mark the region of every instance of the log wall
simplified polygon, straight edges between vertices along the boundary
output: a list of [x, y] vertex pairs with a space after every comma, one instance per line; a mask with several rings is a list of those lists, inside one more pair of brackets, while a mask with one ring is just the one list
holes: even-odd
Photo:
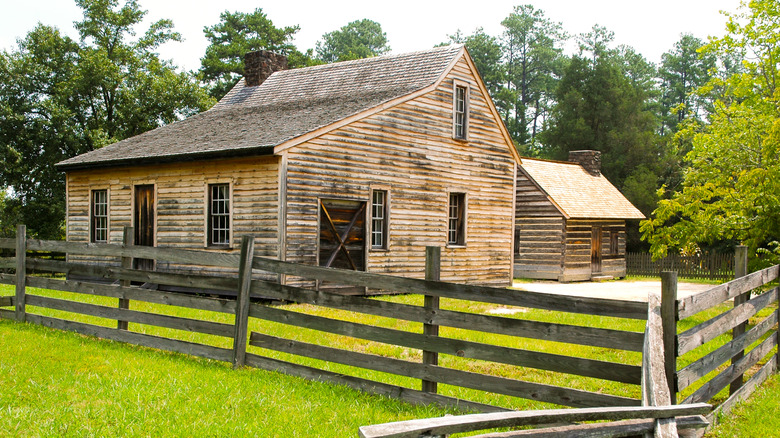
[[[67, 217], [67, 240], [74, 242], [89, 242], [89, 226], [90, 190], [107, 189], [109, 202], [109, 243], [122, 243], [123, 226], [133, 226], [133, 191], [136, 184], [155, 184], [155, 246], [179, 248], [207, 249], [219, 252], [237, 252], [240, 248], [241, 236], [255, 234], [257, 247], [255, 253], [260, 256], [274, 257], [278, 256], [278, 181], [279, 157], [250, 158], [188, 162], [160, 165], [70, 171], [67, 175], [68, 208]], [[229, 183], [231, 187], [231, 244], [229, 248], [207, 248], [205, 236], [206, 230], [207, 185], [215, 183]], [[177, 267], [158, 260], [157, 268]]]
[[[625, 247], [626, 243], [625, 220], [585, 220], [571, 219], [566, 222], [564, 264], [564, 272], [561, 281], [573, 281], [590, 280], [593, 273], [591, 269], [591, 260], [592, 228], [597, 226], [602, 228], [602, 269], [601, 274], [616, 277], [625, 277], [626, 273], [625, 260]], [[618, 243], [618, 254], [610, 254], [610, 238], [607, 232], [613, 230], [619, 232]]]
[[[337, 198], [363, 200], [369, 203], [371, 188], [387, 190], [389, 197], [389, 237], [387, 250], [368, 250], [367, 271], [424, 278], [425, 246], [441, 246], [441, 280], [455, 282], [504, 285], [511, 281], [513, 209], [515, 162], [500, 127], [490, 109], [489, 97], [481, 93], [477, 76], [462, 58], [435, 90], [314, 138], [284, 151], [286, 163], [287, 260], [316, 265], [319, 226], [318, 199]], [[466, 193], [466, 246], [447, 246], [447, 213], [450, 192]], [[470, 84], [468, 141], [453, 140], [452, 117], [454, 79]]]

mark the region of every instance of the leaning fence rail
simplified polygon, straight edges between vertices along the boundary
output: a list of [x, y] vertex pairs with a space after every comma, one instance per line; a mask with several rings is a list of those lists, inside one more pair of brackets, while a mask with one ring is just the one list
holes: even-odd
[[[432, 402], [479, 411], [500, 411], [506, 409], [441, 394], [432, 382], [574, 407], [611, 406], [637, 406], [641, 402], [636, 398], [545, 384], [443, 366], [431, 359], [439, 355], [556, 372], [637, 385], [641, 383], [641, 362], [635, 365], [563, 355], [447, 337], [430, 330], [411, 332], [304, 313], [249, 300], [250, 295], [420, 323], [426, 326], [443, 327], [641, 353], [644, 333], [600, 327], [586, 327], [440, 309], [433, 299], [420, 306], [354, 296], [345, 296], [299, 285], [286, 285], [263, 280], [268, 272], [304, 279], [337, 282], [363, 287], [512, 306], [645, 320], [648, 312], [644, 303], [549, 295], [539, 293], [447, 283], [429, 279], [414, 279], [296, 264], [252, 256], [253, 239], [244, 239], [241, 254], [106, 244], [95, 244], [27, 239], [20, 228], [20, 239], [0, 240], [0, 247], [19, 248], [18, 255], [29, 251], [54, 251], [86, 256], [109, 256], [123, 259], [142, 258], [234, 269], [238, 274], [226, 277], [144, 271], [131, 268], [132, 264], [112, 265], [23, 257], [5, 258], [0, 263], [19, 272], [46, 271], [82, 278], [98, 278], [101, 282], [28, 275], [0, 274], [0, 282], [17, 285], [15, 295], [0, 301], [4, 305], [13, 304], [15, 311], [0, 309], [0, 317], [22, 320], [109, 339], [185, 353], [309, 378], [330, 381], [415, 402]], [[430, 353], [423, 362], [367, 354], [249, 331], [247, 321], [253, 318]], [[304, 365], [294, 360], [284, 360], [260, 353], [268, 350], [401, 376], [421, 381], [419, 388], [396, 385]], [[232, 323], [177, 317], [134, 309], [133, 301], [169, 305], [234, 315]], [[133, 330], [134, 324], [157, 326], [227, 338], [218, 346], [161, 337]], [[28, 286], [118, 299], [114, 307], [38, 295], [27, 290]], [[153, 290], [159, 284], [230, 292], [237, 298], [219, 298]], [[117, 321], [112, 328], [66, 317], [40, 315], [39, 307]]]

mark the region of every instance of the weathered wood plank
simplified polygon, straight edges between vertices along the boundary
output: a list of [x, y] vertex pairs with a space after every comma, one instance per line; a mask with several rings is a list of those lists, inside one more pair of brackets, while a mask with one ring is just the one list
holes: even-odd
[[729, 360], [738, 351], [742, 351], [772, 329], [778, 320], [776, 311], [774, 312], [746, 333], [736, 338], [712, 352], [706, 355], [678, 371], [678, 390], [682, 391], [693, 383], [716, 369], [722, 364]]
[[699, 403], [698, 404], [652, 407], [610, 407], [516, 411], [505, 413], [491, 413], [412, 420], [360, 427], [359, 431], [362, 438], [417, 438], [424, 435], [433, 436], [497, 428], [591, 421], [660, 418], [706, 414], [712, 409], [711, 405]]
[[[134, 227], [128, 226], [123, 227], [123, 245], [127, 247], [134, 245]], [[133, 258], [129, 257], [121, 257], [121, 267], [124, 269], [131, 269], [133, 265]], [[130, 309], [130, 300], [119, 298], [118, 307], [122, 309]], [[120, 320], [117, 323], [117, 328], [119, 329], [128, 330], [128, 322]], [[128, 287], [132, 285], [130, 280], [121, 280], [120, 284], [124, 287]]]
[[738, 403], [745, 400], [750, 397], [760, 385], [776, 372], [778, 363], [775, 355], [756, 373], [736, 392], [729, 397], [726, 401], [721, 404], [712, 412], [707, 417], [708, 421], [714, 425], [721, 414], [727, 415]]
[[70, 280], [62, 280], [38, 277], [28, 277], [29, 286], [34, 287], [93, 295], [129, 299], [147, 302], [224, 313], [235, 313], [235, 301], [170, 292], [154, 291], [133, 287], [125, 287], [118, 285], [111, 285]]
[[87, 277], [135, 281], [147, 283], [194, 288], [199, 289], [235, 291], [237, 287], [237, 279], [233, 277], [223, 277], [215, 275], [202, 275], [191, 273], [181, 273], [177, 272], [171, 273], [156, 271], [147, 271], [132, 269], [127, 269], [116, 266], [111, 266], [80, 263], [71, 263], [49, 260], [29, 259], [28, 264], [31, 269], [43, 270]]
[[13, 285], [16, 283], [16, 276], [12, 274], [8, 274], [0, 273], [0, 284], [4, 284]]
[[[587, 438], [640, 436], [645, 433], [652, 434], [656, 429], [656, 422], [661, 420], [649, 419], [639, 419], [637, 420], [626, 420], [604, 423], [584, 424], [507, 432], [482, 434], [473, 436], [473, 438], [557, 438], [563, 437], [570, 438]], [[702, 416], [675, 417], [679, 429], [699, 429], [706, 428], [710, 423]]]
[[28, 295], [28, 304], [34, 306], [110, 319], [119, 320], [180, 330], [214, 335], [228, 337], [233, 337], [233, 329], [232, 325], [207, 321], [123, 309], [40, 296], [34, 295]]
[[777, 343], [777, 336], [770, 336], [760, 344], [740, 359], [728, 367], [715, 377], [706, 383], [682, 402], [685, 403], [695, 403], [709, 400], [724, 388], [728, 387], [733, 380], [752, 367], [768, 354]]
[[0, 318], [14, 320], [15, 318], [15, 311], [0, 309]]
[[[747, 274], [748, 264], [748, 248], [744, 245], [738, 245], [735, 249], [735, 278], [743, 277]], [[733, 307], [737, 307], [750, 299], [751, 291], [748, 291], [733, 298]], [[747, 328], [747, 320], [733, 328], [732, 333], [732, 339], [737, 338], [744, 334]], [[735, 393], [743, 384], [744, 376], [740, 375], [731, 382], [730, 389], [731, 394]], [[741, 359], [744, 355], [744, 351], [737, 351], [731, 359], [732, 364]]]
[[228, 362], [230, 361], [230, 350], [194, 343], [121, 330], [43, 316], [31, 314], [28, 317], [28, 322], [62, 330], [71, 331], [86, 335], [153, 348]]
[[600, 394], [568, 388], [523, 381], [445, 368], [429, 364], [417, 363], [374, 355], [360, 353], [280, 338], [253, 332], [250, 341], [250, 345], [296, 355], [419, 379], [534, 400], [575, 407], [612, 406], [634, 406], [639, 404], [639, 400], [605, 394]]
[[126, 247], [121, 245], [97, 243], [84, 243], [60, 241], [52, 241], [27, 239], [28, 249], [33, 250], [64, 252], [71, 254], [102, 256], [127, 257], [152, 259], [189, 264], [237, 268], [239, 260], [239, 255], [219, 252], [157, 247], [136, 246]]
[[441, 406], [479, 412], [506, 412], [512, 410], [503, 408], [421, 391], [345, 375], [328, 371], [247, 353], [246, 358], [246, 365], [256, 368], [285, 374], [310, 380], [346, 386], [363, 392], [381, 395], [406, 401], [413, 404], [423, 405], [435, 403]]
[[6, 269], [15, 268], [16, 264], [16, 260], [15, 257], [0, 257], [0, 269]]
[[[652, 291], [648, 298], [648, 318], [645, 345], [643, 352], [642, 375], [642, 406], [661, 406], [672, 405], [671, 393], [674, 389], [670, 387], [667, 378], [664, 331], [662, 309], [662, 297], [658, 291]], [[676, 274], [668, 272], [661, 278], [664, 283], [662, 289], [664, 294], [676, 293]], [[673, 369], [671, 375], [675, 374]]]
[[695, 314], [720, 304], [728, 300], [766, 284], [778, 278], [778, 273], [780, 273], [780, 265], [776, 265], [769, 268], [749, 274], [743, 277], [715, 287], [707, 291], [681, 299], [678, 304], [678, 316], [680, 320], [684, 319]]
[[0, 296], [0, 307], [13, 307], [14, 305], [14, 301], [15, 297], [9, 296]]
[[770, 304], [778, 300], [778, 288], [773, 288], [772, 290], [764, 293], [740, 305], [709, 320], [678, 335], [678, 355], [682, 355], [710, 341], [727, 332], [745, 321]]
[[15, 251], [16, 266], [15, 267], [16, 278], [15, 291], [15, 303], [16, 319], [21, 322], [25, 322], [25, 312], [26, 308], [25, 303], [27, 267], [26, 260], [27, 247], [26, 230], [26, 225], [17, 225], [17, 233]]
[[641, 367], [602, 361], [510, 348], [454, 339], [435, 337], [321, 317], [303, 314], [260, 305], [251, 305], [250, 316], [280, 323], [378, 342], [423, 350], [435, 351], [444, 354], [541, 369], [639, 385], [641, 379]]
[[16, 240], [15, 238], [0, 238], [0, 248], [7, 249], [13, 249], [15, 248]]
[[429, 321], [437, 325], [471, 330], [475, 327], [484, 332], [573, 344], [641, 352], [644, 339], [644, 333], [517, 319], [491, 315], [484, 315], [444, 310], [433, 313], [416, 306], [377, 300], [363, 297], [345, 296], [332, 293], [281, 285], [277, 283], [253, 280], [252, 293], [259, 296], [286, 301], [310, 304], [332, 308], [422, 323]]
[[[439, 281], [441, 270], [441, 247], [429, 246], [426, 249], [425, 280]], [[440, 298], [435, 296], [429, 296], [427, 294], [424, 298], [424, 310], [434, 316], [440, 309]], [[427, 336], [439, 336], [439, 326], [429, 320], [424, 322], [423, 327], [423, 334]], [[438, 385], [437, 380], [431, 379], [423, 379], [421, 389], [425, 392], [437, 393]], [[422, 363], [430, 365], [438, 365], [438, 353], [431, 351], [423, 351], [423, 356]]]
[[307, 278], [313, 278], [356, 286], [387, 290], [403, 293], [427, 294], [435, 296], [483, 302], [566, 312], [618, 317], [644, 320], [648, 316], [645, 303], [621, 300], [599, 299], [595, 298], [548, 294], [537, 292], [450, 283], [446, 282], [437, 282], [362, 272], [298, 264], [264, 258], [255, 257], [253, 264], [255, 269]]
[[250, 299], [250, 292], [252, 277], [252, 260], [254, 256], [254, 237], [250, 236], [243, 236], [240, 256], [241, 260], [239, 266], [239, 287], [237, 293], [237, 297], [234, 326], [234, 330], [232, 336], [234, 340], [232, 354], [232, 362], [234, 369], [245, 365], [249, 311]]

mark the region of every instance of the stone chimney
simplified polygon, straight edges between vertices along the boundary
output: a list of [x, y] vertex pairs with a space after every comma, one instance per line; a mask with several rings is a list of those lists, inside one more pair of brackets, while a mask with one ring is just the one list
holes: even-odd
[[594, 176], [598, 176], [602, 173], [600, 172], [601, 164], [601, 152], [594, 150], [580, 150], [576, 151], [570, 151], [568, 161], [578, 163], [589, 173]]
[[274, 72], [287, 69], [288, 62], [286, 56], [263, 50], [246, 53], [244, 57], [244, 68], [245, 86], [257, 86], [263, 83]]

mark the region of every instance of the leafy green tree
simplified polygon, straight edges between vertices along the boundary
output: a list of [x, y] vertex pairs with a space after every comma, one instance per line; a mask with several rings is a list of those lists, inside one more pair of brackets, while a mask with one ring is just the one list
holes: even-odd
[[671, 250], [732, 240], [743, 242], [759, 253], [780, 239], [780, 110], [778, 104], [780, 69], [777, 61], [780, 57], [780, 10], [775, 0], [756, 0], [742, 6], [742, 13], [728, 14], [728, 34], [722, 38], [712, 40], [704, 49], [706, 54], [714, 54], [720, 59], [740, 58], [743, 72], [726, 77], [716, 74], [699, 92], [705, 95], [714, 95], [713, 110], [706, 121], [686, 124], [685, 128], [692, 139], [692, 148], [686, 158], [691, 165], [684, 176], [682, 188], [659, 202], [652, 218], [643, 222], [641, 228], [644, 238], [651, 243], [651, 251], [656, 258]]
[[508, 129], [523, 153], [534, 155], [534, 149], [537, 145], [537, 137], [548, 114], [552, 103], [552, 96], [557, 83], [556, 78], [560, 73], [564, 65], [561, 46], [567, 37], [560, 23], [556, 23], [547, 18], [542, 10], [535, 9], [532, 5], [515, 6], [514, 11], [501, 22], [504, 32], [502, 40], [503, 44], [506, 81], [506, 86], [495, 95], [498, 105]]
[[[447, 35], [451, 43], [462, 44], [466, 47], [490, 93], [493, 96], [497, 95], [501, 89], [504, 81], [505, 72], [502, 62], [502, 49], [500, 43], [496, 38], [485, 33], [483, 28], [478, 28], [471, 35], [465, 36], [459, 30], [453, 35]], [[444, 43], [441, 45], [446, 45], [450, 43]]]
[[253, 12], [249, 13], [226, 11], [220, 14], [220, 22], [210, 27], [204, 27], [203, 31], [210, 43], [201, 62], [199, 77], [208, 85], [210, 95], [219, 100], [244, 76], [244, 55], [250, 51], [266, 50], [288, 56], [288, 64], [290, 68], [306, 66], [314, 63], [311, 50], [302, 54], [292, 43], [294, 36], [300, 29], [298, 25], [277, 28], [260, 7]]
[[337, 30], [324, 34], [321, 41], [316, 42], [317, 59], [327, 63], [373, 57], [388, 53], [390, 49], [386, 35], [379, 23], [368, 19], [364, 19], [351, 22]]
[[42, 238], [57, 238], [62, 236], [65, 205], [64, 175], [53, 167], [56, 162], [151, 129], [207, 108], [214, 103], [188, 74], [178, 73], [170, 63], [159, 59], [156, 50], [162, 43], [179, 40], [169, 20], [161, 20], [152, 24], [147, 32], [136, 39], [130, 39], [145, 13], [131, 0], [119, 8], [116, 0], [77, 0], [83, 11], [83, 20], [75, 24], [81, 40], [75, 41], [49, 26], [39, 25], [18, 42], [18, 50], [0, 52], [0, 189], [6, 193], [0, 214], [4, 229], [9, 222], [20, 220], [27, 224], [30, 234]]

